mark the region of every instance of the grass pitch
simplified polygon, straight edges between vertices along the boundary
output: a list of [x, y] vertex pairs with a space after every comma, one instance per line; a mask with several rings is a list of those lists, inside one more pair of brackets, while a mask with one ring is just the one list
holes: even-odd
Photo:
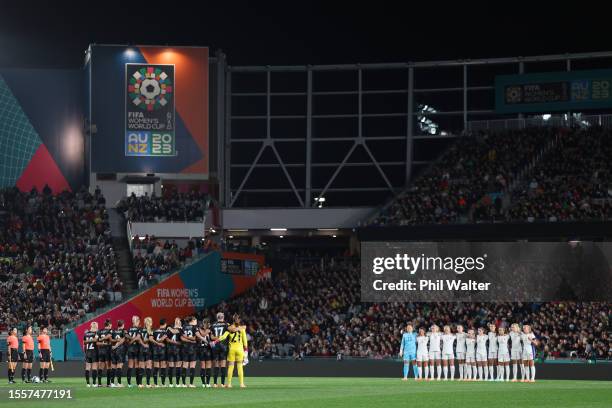
[[[557, 381], [541, 380], [533, 384], [528, 383], [432, 382], [403, 382], [399, 379], [363, 378], [310, 378], [246, 377], [247, 389], [239, 389], [235, 383], [233, 389], [173, 388], [143, 389], [133, 388], [86, 388], [82, 378], [53, 378], [51, 384], [19, 384], [9, 385], [4, 382], [0, 386], [0, 404], [18, 407], [43, 407], [49, 405], [71, 407], [102, 408], [137, 407], [204, 407], [231, 406], [242, 407], [325, 408], [392, 407], [463, 408], [480, 406], [501, 408], [505, 407], [570, 408], [612, 408], [612, 383], [603, 381]], [[9, 389], [17, 390], [26, 389], [71, 389], [73, 398], [69, 400], [9, 399]], [[201, 385], [198, 377], [195, 383]]]

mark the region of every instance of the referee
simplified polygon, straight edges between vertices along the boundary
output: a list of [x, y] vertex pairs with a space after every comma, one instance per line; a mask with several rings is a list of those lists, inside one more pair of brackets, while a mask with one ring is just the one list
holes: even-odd
[[51, 354], [50, 339], [48, 334], [48, 330], [45, 326], [37, 337], [39, 353], [40, 365], [39, 376], [42, 382], [49, 383], [48, 376], [49, 366], [51, 359]]
[[7, 352], [8, 360], [8, 384], [15, 384], [14, 378], [17, 364], [19, 358], [18, 347], [19, 343], [17, 335], [17, 328], [13, 328], [9, 331], [9, 335], [7, 338], [7, 344], [8, 348]]
[[[22, 371], [21, 374], [22, 378], [22, 382], [29, 383], [31, 382], [31, 373], [33, 360], [34, 346], [34, 342], [32, 336], [32, 326], [27, 326], [22, 337], [23, 349]], [[27, 375], [27, 381], [26, 378], [26, 373]]]

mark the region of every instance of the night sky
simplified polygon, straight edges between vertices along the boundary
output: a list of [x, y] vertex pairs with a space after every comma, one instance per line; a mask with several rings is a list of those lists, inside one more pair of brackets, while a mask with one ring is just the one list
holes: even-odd
[[[83, 61], [83, 52], [89, 43], [201, 45], [224, 50], [233, 65], [275, 65], [368, 62], [387, 62], [527, 55], [612, 50], [608, 33], [609, 18], [595, 6], [567, 7], [568, 11], [558, 11], [565, 6], [558, 4], [544, 9], [528, 4], [491, 2], [467, 9], [451, 9], [442, 2], [332, 2], [290, 1], [278, 2], [192, 1], [79, 2], [88, 6], [71, 7], [58, 2], [3, 2], [0, 13], [0, 67], [80, 67]], [[401, 4], [410, 4], [412, 8], [404, 11]]]

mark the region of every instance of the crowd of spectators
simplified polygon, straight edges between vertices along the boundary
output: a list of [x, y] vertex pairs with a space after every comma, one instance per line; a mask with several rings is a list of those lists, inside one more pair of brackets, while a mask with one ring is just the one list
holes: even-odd
[[530, 222], [539, 221], [609, 220], [612, 216], [612, 161], [612, 132], [601, 128], [591, 127], [561, 134], [555, 147], [546, 154], [525, 178], [525, 182], [514, 193], [507, 219]]
[[181, 193], [173, 189], [164, 189], [163, 193], [160, 197], [154, 193], [150, 195], [146, 194], [142, 196], [132, 195], [123, 199], [118, 203], [117, 208], [125, 214], [128, 220], [136, 222], [173, 222], [202, 221], [205, 215], [208, 198], [208, 194], [197, 191], [193, 191], [186, 193]]
[[21, 192], [15, 188], [0, 189], [0, 327], [0, 331], [9, 326], [28, 323], [58, 329], [111, 302], [116, 294], [121, 292], [122, 284], [117, 273], [117, 262], [112, 245], [104, 198], [98, 189], [93, 195], [84, 189], [74, 192], [65, 191], [54, 196], [49, 188], [45, 187], [42, 191]]
[[358, 259], [349, 257], [318, 257], [304, 258], [296, 256], [292, 267], [280, 272], [275, 271], [273, 279], [261, 282], [245, 294], [203, 312], [202, 316], [212, 319], [218, 310], [225, 311], [227, 316], [237, 311], [247, 324], [250, 338], [250, 353], [255, 358], [301, 357], [306, 356], [388, 358], [397, 356], [402, 329], [408, 321], [419, 327], [429, 328], [433, 323], [439, 326], [461, 324], [468, 328], [484, 327], [490, 322], [506, 327], [515, 322], [530, 324], [541, 341], [539, 353], [548, 357], [565, 358], [595, 356], [600, 359], [612, 359], [612, 337], [610, 325], [611, 312], [610, 303], [574, 303], [570, 302], [534, 303], [360, 303], [360, 272]]

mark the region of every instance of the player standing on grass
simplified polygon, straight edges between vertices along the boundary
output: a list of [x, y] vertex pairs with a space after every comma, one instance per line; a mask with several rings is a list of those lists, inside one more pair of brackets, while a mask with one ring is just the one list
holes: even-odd
[[403, 381], [407, 381], [409, 370], [410, 365], [414, 366], [413, 367], [413, 372], [415, 380], [418, 378], [418, 368], [416, 364], [416, 335], [413, 330], [413, 326], [411, 324], [407, 324], [405, 330], [407, 330], [403, 333], [400, 348], [399, 354], [400, 358], [403, 358]]
[[149, 339], [153, 346], [153, 374], [154, 386], [158, 388], [158, 375], [161, 369], [161, 382], [163, 387], [165, 385], [166, 367], [165, 356], [166, 358], [166, 349], [165, 351], [166, 344], [167, 330], [166, 319], [162, 318], [160, 321], [160, 327], [153, 331], [152, 338]]
[[478, 328], [478, 333], [476, 337], [476, 362], [478, 369], [478, 380], [482, 381], [486, 379], [483, 372], [488, 372], [487, 361], [487, 347], [488, 335], [486, 335], [483, 328]]
[[512, 382], [517, 382], [517, 377], [518, 365], [521, 361], [521, 371], [524, 371], [523, 366], [521, 360], [522, 349], [520, 329], [518, 324], [515, 323], [511, 325], [511, 330], [509, 335], [511, 343], [510, 355], [513, 371], [513, 378]]
[[167, 327], [166, 340], [167, 345], [166, 350], [166, 360], [168, 368], [168, 374], [169, 386], [173, 388], [174, 370], [176, 370], [176, 384], [178, 387], [182, 363], [181, 356], [181, 348], [180, 335], [182, 327], [181, 319], [177, 317], [174, 322], [174, 327]]
[[137, 383], [138, 385], [139, 365], [140, 343], [141, 331], [139, 326], [140, 324], [140, 318], [137, 316], [132, 316], [132, 326], [128, 329], [126, 337], [128, 345], [128, 367], [126, 375], [127, 379], [128, 387], [132, 387], [131, 383], [133, 370], [136, 369], [136, 375]]
[[535, 382], [535, 377], [536, 369], [534, 364], [535, 352], [535, 348], [537, 345], [537, 340], [534, 334], [533, 334], [529, 325], [523, 325], [523, 332], [521, 335], [521, 341], [523, 345], [522, 358], [522, 363], [524, 367], [523, 373], [523, 377], [522, 382]]
[[8, 368], [8, 384], [15, 384], [14, 378], [19, 357], [18, 349], [19, 347], [19, 343], [17, 335], [17, 328], [13, 328], [9, 331], [9, 335], [7, 338], [7, 346]]
[[[126, 332], [124, 328], [124, 320], [117, 320], [117, 329], [112, 331], [111, 348], [111, 387], [123, 387], [122, 382], [122, 369], [126, 351], [125, 345], [126, 339]], [[115, 383], [115, 378], [117, 379], [117, 383]]]
[[466, 364], [465, 369], [465, 381], [473, 381], [476, 379], [476, 375], [477, 371], [476, 366], [475, 350], [476, 340], [473, 329], [469, 329], [465, 341], [466, 346], [465, 361]]
[[504, 380], [504, 372], [506, 381], [508, 381], [510, 376], [510, 370], [509, 366], [510, 356], [508, 344], [509, 340], [509, 336], [505, 333], [505, 329], [502, 327], [499, 328], [499, 333], [497, 337], [498, 349], [498, 374], [497, 378], [500, 382]]
[[416, 359], [418, 368], [417, 371], [418, 376], [417, 381], [423, 378], [427, 381], [429, 381], [429, 365], [428, 367], [429, 361], [428, 346], [429, 338], [426, 334], [424, 329], [420, 327], [419, 333], [416, 339], [417, 347]]
[[[489, 324], [488, 343], [488, 370], [485, 371], [485, 379], [489, 379], [490, 381], [494, 381], [494, 369], [497, 365], [497, 361], [498, 345], [496, 337], [496, 328], [495, 324]], [[499, 367], [498, 370], [498, 378], [499, 376]]]
[[457, 363], [459, 370], [459, 380], [464, 380], [464, 371], [466, 348], [465, 342], [466, 334], [462, 325], [456, 325], [456, 353]]
[[[83, 343], [85, 351], [85, 376], [87, 387], [91, 386], [96, 387], [97, 385], [96, 378], [97, 380], [97, 361], [98, 361], [96, 344], [98, 339], [98, 325], [96, 321], [91, 322], [90, 329], [84, 332]], [[90, 385], [90, 372], [92, 376], [93, 384]]]
[[435, 375], [434, 370], [434, 363], [437, 370], [437, 380], [440, 381], [441, 379], [441, 352], [440, 350], [441, 334], [438, 326], [434, 324], [431, 328], [431, 332], [428, 333], [429, 341], [429, 355], [430, 377], [433, 381]]
[[227, 385], [228, 389], [232, 387], [232, 380], [234, 368], [236, 365], [241, 389], [245, 388], [244, 379], [244, 365], [248, 364], [248, 342], [246, 334], [246, 326], [241, 325], [240, 315], [234, 313], [232, 327], [222, 336], [216, 341], [224, 341], [227, 337], [229, 344], [229, 349], [227, 357], [228, 367], [228, 373], [227, 377], [228, 381]]
[[148, 388], [152, 387], [150, 383], [152, 367], [152, 344], [150, 341], [153, 335], [153, 322], [151, 317], [146, 317], [144, 320], [144, 327], [141, 331], [141, 336], [140, 341], [141, 349], [139, 363], [141, 375], [140, 376], [139, 388], [143, 388], [142, 379], [142, 372], [145, 371], [146, 375], [146, 387]]
[[210, 372], [212, 365], [212, 351], [210, 335], [211, 331], [210, 328], [210, 324], [208, 320], [204, 320], [201, 324], [199, 329], [196, 333], [196, 336], [199, 342], [198, 352], [198, 356], [201, 366], [200, 376], [202, 381], [202, 387], [210, 388]]
[[48, 374], [49, 366], [51, 359], [51, 354], [50, 339], [48, 335], [48, 331], [45, 326], [37, 337], [39, 353], [40, 366], [39, 373], [39, 377], [43, 383], [49, 382], [48, 378]]
[[34, 342], [32, 336], [32, 326], [27, 326], [25, 330], [22, 338], [23, 350], [23, 359], [21, 377], [22, 375], [22, 382], [29, 383], [31, 382], [31, 373], [33, 360], [34, 346]]
[[196, 354], [196, 339], [195, 334], [197, 330], [197, 318], [189, 316], [191, 317], [186, 318], [186, 324], [183, 325], [181, 333], [183, 366], [182, 371], [182, 387], [186, 387], [186, 381], [187, 369], [189, 369], [190, 384], [189, 385], [190, 388], [196, 388], [193, 383], [195, 374]]
[[444, 333], [441, 337], [442, 341], [442, 360], [444, 375], [444, 381], [448, 380], [449, 367], [450, 365], [450, 378], [453, 382], [455, 373], [454, 356], [454, 350], [453, 346], [456, 338], [456, 336], [452, 334], [450, 326], [447, 325], [443, 327]]
[[[225, 383], [226, 370], [227, 348], [225, 342], [216, 342], [212, 349], [213, 355], [213, 372], [214, 382], [213, 387], [217, 388], [217, 380], [220, 372], [221, 378], [221, 387], [224, 387]], [[224, 320], [224, 313], [220, 312], [215, 316], [217, 320], [211, 327], [211, 339], [215, 340], [221, 337], [228, 329], [229, 325]]]
[[102, 377], [104, 370], [106, 370], [107, 380], [107, 387], [110, 387], [111, 380], [110, 365], [111, 361], [110, 352], [110, 347], [112, 336], [112, 321], [109, 319], [105, 319], [104, 328], [98, 332], [98, 340], [97, 344], [98, 352], [98, 386], [101, 386]]

